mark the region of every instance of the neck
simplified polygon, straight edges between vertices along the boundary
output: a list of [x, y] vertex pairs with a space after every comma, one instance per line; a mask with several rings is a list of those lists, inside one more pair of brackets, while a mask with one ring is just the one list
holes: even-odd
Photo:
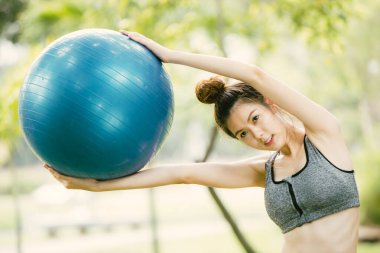
[[286, 136], [285, 145], [279, 150], [281, 154], [292, 157], [296, 155], [301, 147], [300, 144], [300, 140], [303, 139], [304, 135], [303, 131], [293, 126], [287, 125], [286, 130]]

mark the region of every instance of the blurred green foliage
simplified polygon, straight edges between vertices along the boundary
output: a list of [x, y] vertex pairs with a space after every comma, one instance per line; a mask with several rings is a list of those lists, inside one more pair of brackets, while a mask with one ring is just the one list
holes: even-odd
[[26, 6], [26, 0], [0, 0], [0, 34], [4, 37], [13, 41], [16, 41], [20, 32], [19, 21], [18, 23], [19, 15], [25, 8]]
[[376, 224], [380, 224], [380, 189], [379, 185], [380, 175], [380, 159], [379, 150], [370, 150], [368, 149], [358, 154], [357, 159], [359, 165], [360, 163], [360, 170], [357, 171], [358, 179], [362, 184], [360, 188], [361, 190], [360, 194], [361, 198], [361, 217], [362, 223], [365, 223], [369, 225]]
[[14, 85], [5, 85], [1, 87], [0, 100], [0, 113], [1, 117], [0, 124], [0, 140], [6, 144], [7, 146], [11, 146], [13, 142], [20, 134], [18, 123], [18, 115], [17, 111], [18, 107], [18, 96], [21, 83], [21, 78], [23, 77], [17, 76], [19, 77], [14, 77], [16, 81], [12, 83]]
[[[277, 11], [280, 17], [288, 17], [292, 20], [291, 25], [296, 32], [301, 32], [305, 39], [310, 42], [319, 41], [321, 45], [330, 46], [335, 46], [339, 45], [337, 39], [341, 44], [342, 33], [345, 29], [349, 18], [353, 18], [356, 13], [352, 0], [342, 1], [330, 1], [326, 0], [310, 1], [304, 1], [286, 0], [277, 2]], [[296, 3], [298, 8], [294, 8]], [[329, 43], [330, 41], [334, 41], [334, 43]]]

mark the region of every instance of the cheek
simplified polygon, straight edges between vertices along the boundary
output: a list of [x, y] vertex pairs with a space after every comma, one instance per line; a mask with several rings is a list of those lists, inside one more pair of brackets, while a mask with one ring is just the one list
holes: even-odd
[[260, 119], [257, 126], [266, 132], [270, 132], [274, 129], [276, 128], [277, 122], [274, 121], [273, 117], [272, 117], [269, 115], [262, 115], [260, 118]]
[[251, 134], [250, 137], [243, 141], [244, 144], [250, 147], [257, 148], [261, 147], [262, 146], [261, 142], [260, 142], [254, 138], [253, 138]]
[[257, 149], [258, 147], [257, 143], [256, 145], [255, 142], [244, 141], [243, 143], [244, 145], [254, 149]]
[[282, 123], [278, 118], [276, 115], [272, 114], [268, 115], [266, 115], [262, 121], [262, 124], [264, 128], [272, 131], [275, 132], [282, 131], [280, 130], [284, 127]]

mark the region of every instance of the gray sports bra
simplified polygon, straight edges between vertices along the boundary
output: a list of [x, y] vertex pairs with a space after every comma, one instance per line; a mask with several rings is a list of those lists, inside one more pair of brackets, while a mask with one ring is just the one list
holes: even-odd
[[302, 225], [313, 221], [324, 216], [350, 208], [360, 206], [359, 197], [354, 175], [354, 171], [348, 171], [342, 170], [332, 164], [311, 142], [305, 134], [304, 142], [304, 146], [306, 157], [306, 164], [299, 172], [280, 181], [275, 181], [274, 177], [273, 166], [274, 161], [279, 152], [277, 152], [265, 163], [266, 173], [265, 205], [270, 218], [280, 227], [283, 233], [289, 232], [291, 230]]

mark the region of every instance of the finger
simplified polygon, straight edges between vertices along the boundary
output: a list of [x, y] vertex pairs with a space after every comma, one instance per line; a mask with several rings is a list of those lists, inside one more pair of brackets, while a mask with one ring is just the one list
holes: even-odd
[[142, 35], [136, 32], [134, 32], [124, 31], [123, 35], [124, 34], [130, 38], [134, 40], [136, 40], [143, 37]]
[[45, 168], [48, 170], [56, 179], [57, 177], [57, 179], [62, 177], [62, 175], [54, 169], [51, 167], [49, 166]]
[[46, 163], [43, 167], [49, 171], [51, 173], [55, 172], [55, 170], [53, 169], [54, 168], [48, 165]]
[[54, 169], [52, 167], [46, 164], [43, 166], [43, 167], [49, 171], [52, 171]]
[[50, 169], [48, 169], [51, 174], [56, 178], [58, 178], [60, 176], [59, 172], [58, 174], [55, 170], [48, 168]]
[[121, 33], [128, 36], [128, 34], [131, 32], [124, 30], [120, 30]]
[[136, 35], [140, 35], [136, 32], [132, 32], [123, 30], [119, 31], [124, 35], [125, 35], [130, 38], [133, 39], [131, 38], [135, 38], [138, 36]]

